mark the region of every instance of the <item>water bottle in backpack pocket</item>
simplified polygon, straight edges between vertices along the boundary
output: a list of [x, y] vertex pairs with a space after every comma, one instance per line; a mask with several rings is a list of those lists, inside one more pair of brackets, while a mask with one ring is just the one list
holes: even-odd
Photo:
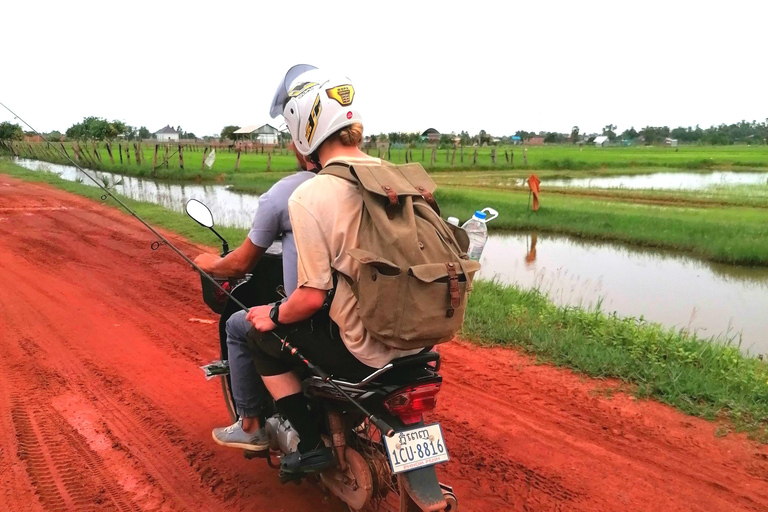
[[[488, 238], [487, 222], [498, 217], [498, 212], [490, 207], [485, 209], [476, 211], [471, 219], [470, 219], [461, 227], [466, 231], [470, 244], [467, 252], [471, 260], [479, 261]], [[490, 213], [490, 218], [487, 217]]]

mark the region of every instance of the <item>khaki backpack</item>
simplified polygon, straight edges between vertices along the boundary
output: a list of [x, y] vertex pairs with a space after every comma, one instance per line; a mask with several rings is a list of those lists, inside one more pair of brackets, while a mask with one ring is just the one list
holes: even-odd
[[359, 303], [359, 314], [365, 327], [372, 337], [391, 347], [403, 350], [421, 348], [449, 341], [461, 327], [473, 276], [480, 267], [478, 262], [470, 260], [466, 253], [469, 241], [464, 230], [446, 223], [441, 217], [433, 196], [436, 186], [421, 165], [413, 163], [399, 166], [386, 163], [382, 165], [354, 165], [349, 167], [333, 163], [319, 173], [332, 175], [358, 184], [364, 203], [359, 235], [359, 246], [347, 253], [361, 264], [359, 281], [353, 282], [346, 276]]

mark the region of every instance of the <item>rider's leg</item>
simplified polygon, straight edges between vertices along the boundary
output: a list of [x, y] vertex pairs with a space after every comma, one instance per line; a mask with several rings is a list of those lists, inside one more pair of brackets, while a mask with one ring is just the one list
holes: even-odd
[[227, 321], [226, 325], [229, 365], [233, 399], [240, 419], [232, 425], [214, 429], [212, 433], [213, 439], [219, 444], [230, 447], [249, 450], [265, 450], [269, 446], [267, 433], [263, 428], [263, 409], [268, 396], [263, 382], [255, 367], [247, 336], [248, 332], [252, 326], [245, 318], [245, 311], [233, 314]]
[[[324, 445], [308, 407], [308, 402], [301, 390], [300, 380], [292, 370], [299, 362], [288, 350], [284, 350], [279, 340], [268, 334], [264, 335], [252, 329], [249, 334], [253, 342], [252, 348], [257, 370], [261, 374], [267, 388], [276, 400], [278, 411], [287, 418], [299, 435], [300, 442], [297, 452], [281, 459], [281, 468], [286, 472], [302, 472], [318, 470], [335, 464], [333, 452]], [[310, 320], [278, 328], [275, 333], [299, 350], [309, 361], [333, 375], [351, 378], [362, 378], [375, 370], [359, 362], [345, 347], [338, 333], [338, 328], [326, 317], [317, 316]]]
[[248, 333], [252, 329], [252, 324], [246, 320], [246, 311], [241, 311], [234, 314], [227, 320], [226, 327], [229, 364], [233, 398], [239, 416], [243, 418], [243, 427], [246, 432], [251, 432], [260, 427], [259, 419], [263, 414], [266, 398], [266, 390], [263, 382], [255, 367], [252, 352], [249, 346]]

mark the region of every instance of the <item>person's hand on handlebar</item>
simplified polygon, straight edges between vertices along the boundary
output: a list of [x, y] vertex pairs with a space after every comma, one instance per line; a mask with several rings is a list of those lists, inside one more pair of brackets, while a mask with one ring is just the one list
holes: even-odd
[[219, 255], [211, 253], [203, 253], [195, 258], [194, 263], [207, 273], [212, 273], [217, 262], [222, 259]]

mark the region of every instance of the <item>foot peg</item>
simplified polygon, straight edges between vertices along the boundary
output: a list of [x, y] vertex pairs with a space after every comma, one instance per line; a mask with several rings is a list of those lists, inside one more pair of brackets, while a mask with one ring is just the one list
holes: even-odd
[[301, 484], [301, 480], [306, 476], [302, 473], [286, 473], [280, 470], [279, 475], [279, 480], [282, 485], [289, 482], [293, 482], [297, 485]]
[[256, 458], [262, 458], [269, 459], [269, 450], [254, 451], [246, 450], [243, 453], [244, 457], [249, 460]]

